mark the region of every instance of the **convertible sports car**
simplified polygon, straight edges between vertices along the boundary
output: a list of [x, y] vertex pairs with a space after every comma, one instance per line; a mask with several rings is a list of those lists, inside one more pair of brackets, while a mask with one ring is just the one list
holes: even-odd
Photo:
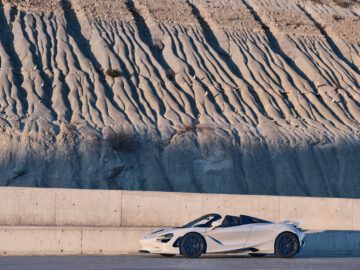
[[291, 258], [295, 256], [304, 245], [305, 234], [301, 231], [299, 223], [287, 221], [276, 223], [245, 215], [235, 216], [227, 215], [223, 218], [218, 214], [207, 214], [181, 227], [175, 228], [165, 228], [157, 230], [144, 236], [140, 241], [141, 248], [140, 252], [160, 254], [167, 257], [175, 256], [179, 254], [185, 257], [191, 258], [195, 258], [199, 257], [203, 254], [214, 253], [247, 253], [254, 257], [261, 257], [270, 254], [274, 254], [278, 257], [283, 258]]

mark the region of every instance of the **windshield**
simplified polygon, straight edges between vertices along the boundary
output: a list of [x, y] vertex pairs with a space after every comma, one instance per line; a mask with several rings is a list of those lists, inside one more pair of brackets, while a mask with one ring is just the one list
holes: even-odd
[[221, 216], [218, 214], [208, 214], [203, 216], [188, 223], [181, 227], [182, 228], [201, 227], [210, 228], [212, 223], [217, 220], [221, 219]]

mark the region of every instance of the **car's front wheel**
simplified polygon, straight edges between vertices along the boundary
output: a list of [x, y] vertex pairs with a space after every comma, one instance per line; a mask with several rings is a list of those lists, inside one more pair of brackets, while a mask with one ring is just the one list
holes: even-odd
[[292, 233], [288, 232], [284, 232], [279, 235], [276, 239], [275, 244], [275, 255], [280, 258], [291, 258], [295, 256], [298, 252], [300, 247], [299, 241], [297, 236]]
[[180, 252], [184, 257], [191, 258], [197, 258], [201, 256], [205, 251], [206, 245], [205, 241], [202, 236], [196, 233], [188, 233], [181, 239], [180, 248]]

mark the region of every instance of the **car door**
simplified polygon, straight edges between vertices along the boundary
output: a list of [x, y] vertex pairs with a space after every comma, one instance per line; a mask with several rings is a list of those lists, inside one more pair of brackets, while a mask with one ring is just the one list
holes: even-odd
[[250, 232], [249, 236], [247, 240], [246, 246], [249, 247], [257, 245], [261, 245], [267, 243], [271, 243], [272, 246], [278, 233], [278, 231], [273, 223], [256, 223], [254, 224], [250, 224]]
[[213, 229], [207, 229], [206, 235], [207, 241], [207, 252], [235, 251], [244, 248], [248, 237], [250, 232], [250, 225], [237, 225], [239, 226], [224, 227], [220, 227]]

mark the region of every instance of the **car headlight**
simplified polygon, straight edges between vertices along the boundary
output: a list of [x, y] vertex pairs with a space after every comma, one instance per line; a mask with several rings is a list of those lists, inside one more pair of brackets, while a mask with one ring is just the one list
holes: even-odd
[[174, 235], [175, 234], [171, 233], [169, 234], [163, 235], [157, 238], [156, 240], [163, 243], [166, 243], [170, 241]]

